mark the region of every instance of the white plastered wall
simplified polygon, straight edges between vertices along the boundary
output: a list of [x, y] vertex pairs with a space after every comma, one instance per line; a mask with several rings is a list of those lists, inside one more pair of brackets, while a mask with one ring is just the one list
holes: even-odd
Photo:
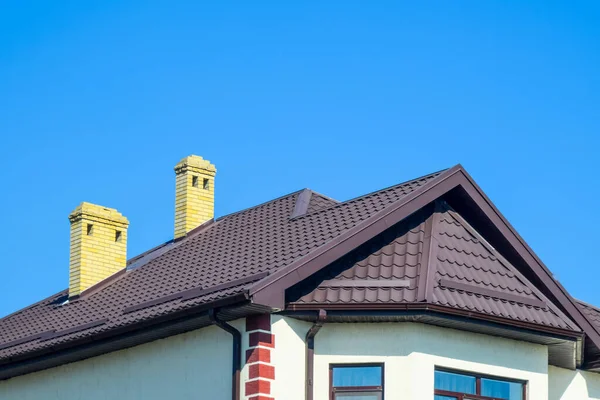
[[[3, 381], [0, 381], [0, 400], [92, 400], [137, 399], [152, 400], [174, 399], [181, 400], [190, 399], [231, 400], [231, 373], [232, 335], [214, 326], [205, 328], [104, 355]], [[238, 320], [230, 323], [243, 333], [244, 327], [244, 320]]]
[[[329, 395], [329, 365], [333, 363], [385, 362], [385, 400], [433, 400], [434, 368], [438, 366], [528, 381], [529, 400], [548, 400], [547, 359], [547, 350], [545, 346], [416, 323], [342, 324], [328, 323], [322, 328], [315, 340], [315, 351], [314, 400], [327, 400]], [[311, 324], [277, 316], [272, 327], [276, 338], [276, 348], [273, 357], [276, 362], [276, 378], [273, 390], [276, 399], [304, 400], [304, 379], [297, 379], [305, 375], [304, 337]]]
[[275, 380], [272, 387], [272, 394], [275, 399], [280, 400], [305, 400], [305, 341], [306, 333], [312, 325], [312, 323], [297, 320], [290, 318], [274, 315], [272, 318], [272, 332], [275, 337], [275, 347], [271, 354], [272, 362], [275, 367]]
[[548, 371], [549, 387], [549, 400], [600, 400], [600, 374], [596, 373], [578, 370], [574, 371], [566, 369], [550, 366]]

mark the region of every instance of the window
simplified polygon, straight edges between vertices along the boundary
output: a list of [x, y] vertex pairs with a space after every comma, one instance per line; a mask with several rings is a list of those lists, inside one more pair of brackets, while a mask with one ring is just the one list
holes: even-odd
[[330, 366], [330, 374], [331, 396], [332, 400], [383, 400], [383, 364], [346, 364], [344, 365], [334, 365]]
[[526, 400], [526, 387], [525, 382], [495, 378], [475, 374], [447, 371], [449, 370], [436, 369], [435, 374], [435, 400]]

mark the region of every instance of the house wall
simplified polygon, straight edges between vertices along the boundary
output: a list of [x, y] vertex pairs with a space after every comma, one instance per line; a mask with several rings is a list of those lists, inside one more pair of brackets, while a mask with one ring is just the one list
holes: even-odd
[[[416, 323], [338, 324], [328, 323], [322, 328], [315, 340], [314, 400], [329, 400], [329, 363], [385, 362], [385, 400], [406, 399], [433, 399], [434, 367], [439, 366], [511, 378], [528, 380], [529, 400], [600, 400], [600, 374], [547, 366], [547, 348], [543, 346]], [[194, 399], [229, 400], [231, 395], [231, 336], [217, 327], [208, 327], [202, 329], [86, 360], [0, 382], [0, 399], [39, 400], [178, 399]], [[275, 366], [275, 378], [271, 382], [271, 398], [279, 400], [305, 400], [305, 335], [312, 324], [274, 315], [271, 327], [274, 339], [270, 363]], [[249, 344], [244, 319], [230, 323], [243, 333], [242, 347], [245, 354]], [[242, 372], [242, 385], [250, 379], [246, 365]], [[242, 399], [253, 398], [242, 394]]]
[[[415, 323], [335, 324], [325, 324], [315, 339], [315, 353], [314, 400], [325, 400], [329, 399], [329, 364], [334, 363], [350, 363], [383, 362], [385, 370], [385, 400], [412, 399], [416, 400], [433, 399], [434, 368], [438, 366], [510, 378], [527, 380], [530, 393], [528, 400], [548, 400], [548, 382], [547, 347], [540, 345]], [[277, 346], [273, 356], [277, 363], [277, 374], [273, 389], [277, 399], [296, 400], [304, 399], [304, 379], [298, 379], [305, 375], [304, 338], [311, 324], [279, 317], [273, 325]]]
[[549, 400], [600, 400], [600, 374], [578, 370], [574, 371], [566, 369], [550, 366], [548, 371], [549, 389]]
[[274, 335], [276, 344], [274, 351], [272, 353], [272, 360], [276, 368], [276, 376], [272, 386], [272, 393], [274, 398], [278, 400], [305, 400], [305, 370], [306, 366], [305, 357], [305, 337], [312, 323], [297, 320], [290, 318], [274, 315], [272, 318], [272, 331]]
[[[104, 355], [3, 381], [0, 381], [0, 400], [82, 400], [143, 399], [147, 400], [182, 399], [192, 399], [231, 400], [231, 370], [232, 338], [230, 334], [216, 327], [212, 326]], [[239, 320], [230, 323], [243, 332], [245, 321]]]

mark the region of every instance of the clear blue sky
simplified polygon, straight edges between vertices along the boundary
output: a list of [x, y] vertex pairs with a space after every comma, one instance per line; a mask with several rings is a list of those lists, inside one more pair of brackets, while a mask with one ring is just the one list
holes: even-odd
[[216, 215], [223, 215], [307, 186], [340, 201], [461, 162], [505, 215], [574, 296], [600, 305], [598, 242], [600, 180], [598, 174], [600, 130], [600, 2], [552, 1], [390, 2], [316, 1], [165, 2], [141, 1], [64, 2], [3, 1], [0, 17], [0, 167], [2, 226], [0, 233], [0, 316], [64, 289], [68, 285], [69, 213], [83, 200], [118, 208], [130, 219], [129, 248], [130, 257], [172, 237], [174, 206], [174, 164], [189, 153], [199, 154], [217, 164]]

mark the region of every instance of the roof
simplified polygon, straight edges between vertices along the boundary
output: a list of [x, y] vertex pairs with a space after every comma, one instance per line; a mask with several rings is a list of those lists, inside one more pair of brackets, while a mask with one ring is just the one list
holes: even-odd
[[500, 256], [471, 226], [445, 203], [439, 203], [439, 210], [425, 209], [379, 235], [358, 251], [334, 264], [320, 275], [313, 278], [313, 282], [319, 282], [316, 288], [291, 303], [295, 305], [317, 304], [324, 308], [333, 305], [371, 304], [375, 308], [379, 305], [402, 303], [426, 302], [519, 321], [578, 331], [578, 326], [557, 308], [507, 261]]
[[[126, 269], [82, 293], [78, 299], [68, 301], [66, 290], [0, 320], [0, 372], [17, 362], [24, 363], [60, 350], [142, 329], [149, 329], [157, 323], [195, 315], [210, 308], [249, 304], [271, 312], [284, 310], [286, 293], [290, 298], [302, 282], [312, 281], [319, 289], [299, 301], [307, 304], [350, 303], [428, 304], [485, 315], [505, 324], [523, 322], [562, 333], [584, 331], [591, 343], [600, 346], [600, 335], [590, 316], [566, 292], [459, 165], [340, 203], [307, 188], [201, 225], [183, 238], [165, 243], [130, 260]], [[380, 282], [366, 286], [343, 286], [338, 280], [358, 280], [366, 278]], [[321, 274], [339, 267], [343, 269], [325, 279]], [[347, 257], [356, 257], [349, 265]]]
[[[90, 289], [77, 300], [67, 302], [66, 290], [0, 320], [0, 366], [19, 357], [110, 331], [122, 330], [138, 323], [196, 306], [221, 300], [245, 292], [251, 284], [273, 271], [286, 266], [377, 212], [438, 176], [434, 173], [374, 193], [341, 203], [314, 192], [305, 190], [296, 192], [246, 210], [225, 216], [199, 227], [181, 240], [170, 242], [131, 260], [129, 268], [116, 276]], [[310, 193], [304, 214], [291, 218], [299, 196]]]
[[586, 314], [596, 327], [600, 329], [600, 309], [594, 306], [584, 302], [578, 300], [578, 303], [585, 314]]

